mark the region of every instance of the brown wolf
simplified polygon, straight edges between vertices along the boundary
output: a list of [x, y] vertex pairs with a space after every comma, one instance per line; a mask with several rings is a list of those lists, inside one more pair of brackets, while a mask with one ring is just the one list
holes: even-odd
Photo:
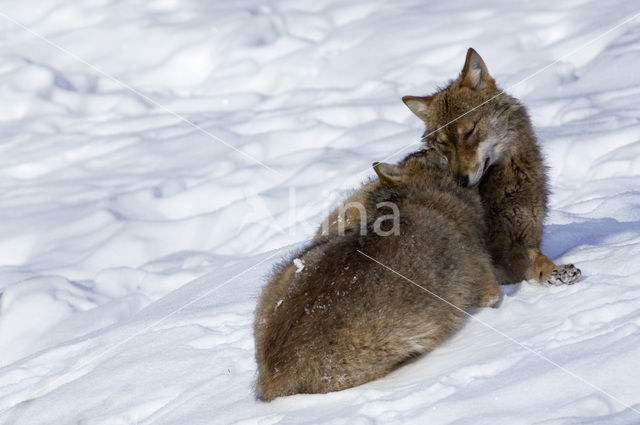
[[[254, 328], [258, 374], [256, 386], [258, 398], [268, 401], [280, 396], [302, 393], [324, 393], [356, 386], [383, 376], [409, 359], [432, 350], [461, 326], [465, 318], [465, 311], [474, 306], [496, 306], [502, 297], [485, 244], [485, 230], [482, 206], [476, 189], [460, 187], [448, 171], [445, 157], [433, 150], [424, 150], [411, 155], [399, 166], [375, 163], [374, 168], [380, 179], [366, 192], [367, 234], [361, 236], [358, 226], [347, 229], [343, 235], [334, 234], [311, 244], [280, 265], [262, 291], [256, 310]], [[400, 233], [382, 237], [372, 231], [372, 222], [389, 212], [377, 207], [383, 202], [394, 202], [400, 211]], [[367, 257], [387, 265], [423, 288], [418, 287]]]
[[489, 247], [496, 269], [496, 274], [500, 283], [510, 283], [526, 279], [534, 279], [552, 284], [571, 284], [579, 280], [581, 273], [574, 265], [557, 266], [540, 252], [543, 219], [545, 215], [548, 191], [544, 165], [526, 109], [515, 99], [499, 90], [481, 57], [470, 47], [464, 66], [458, 78], [434, 94], [426, 97], [406, 96], [402, 99], [413, 113], [425, 122], [427, 128], [423, 136], [424, 145], [438, 150], [447, 157], [450, 171], [463, 186], [479, 186], [489, 233]]

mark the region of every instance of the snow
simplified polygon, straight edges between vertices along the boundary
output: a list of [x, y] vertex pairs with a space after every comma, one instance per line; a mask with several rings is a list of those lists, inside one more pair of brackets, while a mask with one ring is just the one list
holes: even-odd
[[[522, 3], [492, 0], [471, 4], [458, 0], [432, 4], [414, 0], [400, 1], [227, 2], [156, 0], [131, 2], [46, 0], [0, 3], [0, 313], [0, 423], [7, 424], [415, 423], [446, 424], [640, 424], [640, 194], [640, 75], [637, 71], [640, 46], [640, 11], [636, 2], [548, 1]], [[309, 239], [336, 202], [371, 175], [371, 161], [394, 161], [417, 148], [422, 125], [399, 100], [402, 95], [425, 95], [458, 74], [470, 45], [482, 55], [496, 81], [528, 106], [549, 167], [552, 192], [542, 251], [560, 263], [571, 262], [582, 268], [583, 280], [571, 287], [545, 287], [525, 282], [503, 288], [505, 298], [500, 308], [477, 311], [465, 327], [442, 347], [382, 379], [360, 387], [325, 395], [297, 395], [262, 404], [254, 396], [253, 310], [265, 278], [286, 255]]]
[[292, 259], [297, 271], [294, 273], [298, 273], [301, 272], [304, 268], [305, 266], [304, 261], [298, 258]]

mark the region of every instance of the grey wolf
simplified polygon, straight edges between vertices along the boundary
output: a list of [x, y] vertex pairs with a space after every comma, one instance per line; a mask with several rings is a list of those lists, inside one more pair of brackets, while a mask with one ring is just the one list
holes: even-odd
[[477, 186], [482, 200], [488, 231], [488, 244], [499, 282], [512, 283], [528, 278], [551, 284], [572, 284], [580, 279], [581, 273], [573, 264], [558, 266], [540, 252], [542, 227], [547, 205], [548, 185], [541, 154], [527, 111], [517, 100], [499, 89], [479, 54], [470, 47], [461, 74], [444, 88], [427, 97], [405, 96], [402, 101], [427, 125], [422, 139], [425, 146], [437, 150], [447, 157], [450, 172], [462, 186]]
[[[410, 359], [433, 350], [463, 325], [466, 311], [473, 307], [498, 305], [501, 294], [486, 247], [486, 233], [483, 208], [476, 188], [459, 186], [447, 168], [447, 159], [434, 149], [415, 152], [398, 165], [373, 163], [378, 179], [369, 183], [367, 190], [359, 191], [367, 211], [366, 224], [370, 230], [376, 220], [389, 212], [376, 206], [383, 202], [393, 202], [400, 210], [400, 232], [384, 236], [372, 231], [361, 234], [358, 222], [340, 234], [334, 233], [315, 240], [307, 247], [293, 254], [277, 268], [261, 293], [255, 313], [254, 330], [258, 375], [256, 387], [258, 397], [263, 400], [299, 393], [324, 393], [353, 387], [384, 376]], [[393, 269], [422, 287], [421, 289], [357, 252], [362, 252]]]

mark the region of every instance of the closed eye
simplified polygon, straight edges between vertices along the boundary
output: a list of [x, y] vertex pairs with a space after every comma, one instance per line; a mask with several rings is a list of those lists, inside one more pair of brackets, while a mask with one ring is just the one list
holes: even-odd
[[475, 130], [476, 126], [475, 122], [473, 126], [473, 127], [464, 134], [464, 137], [467, 138], [468, 138], [472, 135]]

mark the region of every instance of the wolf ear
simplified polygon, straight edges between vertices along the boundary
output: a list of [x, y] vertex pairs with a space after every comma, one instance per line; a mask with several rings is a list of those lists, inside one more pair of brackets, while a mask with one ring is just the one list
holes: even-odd
[[421, 119], [426, 122], [427, 118], [427, 109], [430, 104], [432, 100], [431, 96], [422, 97], [414, 96], [405, 96], [401, 99], [413, 113]]
[[389, 164], [388, 163], [374, 162], [372, 165], [374, 170], [378, 176], [382, 184], [386, 186], [396, 186], [402, 183], [402, 178], [403, 172], [401, 168], [395, 165]]
[[495, 80], [490, 75], [486, 66], [486, 65], [480, 56], [473, 48], [469, 48], [467, 52], [465, 63], [461, 72], [459, 79], [461, 86], [475, 90], [496, 89]]

